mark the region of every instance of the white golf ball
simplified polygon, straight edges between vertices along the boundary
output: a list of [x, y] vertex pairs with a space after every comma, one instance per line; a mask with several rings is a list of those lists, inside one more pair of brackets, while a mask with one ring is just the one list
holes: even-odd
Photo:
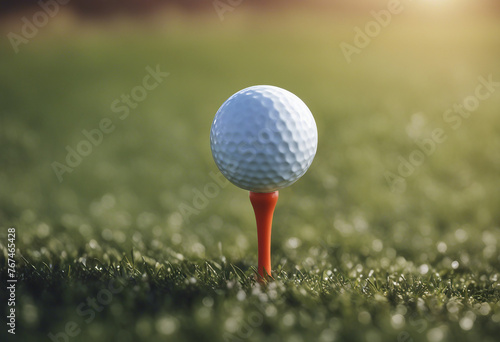
[[274, 86], [260, 85], [244, 89], [231, 96], [217, 111], [211, 128], [210, 139], [212, 155], [221, 173], [231, 182], [238, 187], [255, 192], [272, 192], [290, 185], [297, 181], [307, 170], [311, 164], [316, 153], [318, 138], [317, 127], [313, 116], [307, 106], [297, 96], [286, 90]]

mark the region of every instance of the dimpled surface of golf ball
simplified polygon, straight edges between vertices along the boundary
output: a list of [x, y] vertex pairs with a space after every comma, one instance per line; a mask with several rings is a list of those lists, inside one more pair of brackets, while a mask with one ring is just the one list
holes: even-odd
[[318, 136], [316, 124], [313, 115], [303, 101], [289, 91], [273, 86], [259, 85], [244, 89], [231, 96], [217, 111], [211, 128], [210, 139], [212, 155], [221, 173], [232, 183], [241, 188], [255, 192], [272, 192], [290, 185], [297, 181], [307, 170], [313, 161], [317, 148]]

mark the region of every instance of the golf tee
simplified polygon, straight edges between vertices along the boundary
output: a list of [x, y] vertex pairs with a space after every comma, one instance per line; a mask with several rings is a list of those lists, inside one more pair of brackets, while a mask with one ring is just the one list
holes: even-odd
[[260, 276], [264, 279], [271, 275], [271, 237], [273, 214], [278, 198], [278, 191], [267, 193], [262, 193], [250, 192], [249, 197], [255, 213], [257, 227], [258, 243], [258, 271]]

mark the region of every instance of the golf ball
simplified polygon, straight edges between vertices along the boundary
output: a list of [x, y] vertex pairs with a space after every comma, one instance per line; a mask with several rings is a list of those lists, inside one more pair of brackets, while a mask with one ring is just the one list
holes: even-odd
[[318, 138], [317, 128], [313, 115], [303, 101], [290, 92], [279, 87], [264, 85], [258, 85], [241, 90], [230, 97], [219, 109], [216, 114], [211, 128], [210, 137], [211, 149], [214, 160], [222, 174], [231, 182], [238, 187], [255, 192], [272, 192], [290, 185], [297, 181], [307, 170], [311, 164], [316, 153]]

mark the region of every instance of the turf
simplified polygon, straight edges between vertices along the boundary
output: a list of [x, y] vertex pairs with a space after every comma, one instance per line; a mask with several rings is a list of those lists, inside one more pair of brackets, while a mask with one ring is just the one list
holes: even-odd
[[[441, 117], [445, 111], [474, 93], [480, 75], [500, 81], [500, 27], [495, 19], [421, 19], [408, 16], [397, 19], [348, 65], [338, 45], [353, 38], [352, 26], [365, 24], [367, 17], [347, 20], [319, 14], [244, 14], [235, 12], [222, 23], [215, 17], [169, 17], [163, 25], [77, 25], [68, 19], [55, 21], [15, 55], [7, 44], [0, 47], [0, 142], [0, 279], [3, 288], [7, 277], [7, 227], [16, 227], [17, 336], [7, 335], [5, 324], [0, 331], [1, 340], [46, 341], [67, 329], [74, 334], [68, 341], [496, 341], [500, 333], [499, 243], [500, 239], [500, 141], [499, 92], [481, 102], [479, 108], [455, 130]], [[235, 91], [253, 84], [274, 84], [300, 95], [315, 115], [319, 132], [319, 149], [312, 167], [300, 181], [281, 192], [274, 219], [272, 250], [275, 280], [264, 287], [255, 282], [256, 229], [247, 193], [225, 182], [206, 202], [197, 195], [219, 175], [210, 153], [208, 137], [211, 121], [220, 104]], [[82, 130], [96, 129], [103, 118], [109, 118], [116, 128], [59, 183], [51, 165], [54, 161], [64, 163], [67, 145], [73, 148], [83, 139]], [[387, 171], [398, 173], [399, 155], [407, 159], [417, 146], [413, 140], [429, 138], [436, 127], [442, 129], [448, 138], [403, 182], [394, 187], [386, 180]], [[122, 120], [111, 109], [112, 102], [141, 83], [148, 67], [158, 65], [170, 75]], [[7, 291], [0, 291], [3, 318], [8, 314]]]

